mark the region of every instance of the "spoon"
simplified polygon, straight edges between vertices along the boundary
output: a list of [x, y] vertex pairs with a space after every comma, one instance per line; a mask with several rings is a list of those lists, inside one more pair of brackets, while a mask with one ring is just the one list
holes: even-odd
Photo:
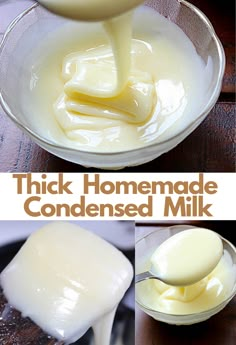
[[212, 272], [219, 262], [223, 253], [223, 244], [218, 234], [208, 229], [195, 228], [193, 229], [183, 231], [171, 237], [159, 246], [151, 257], [151, 269], [135, 276], [135, 283], [138, 283], [144, 280], [151, 279], [157, 279], [171, 286], [187, 286], [196, 283], [204, 278]]
[[[53, 13], [70, 19], [74, 19], [84, 21], [103, 21], [119, 15], [123, 14], [128, 11], [133, 9], [144, 2], [144, 0], [121, 0], [117, 1], [109, 0], [32, 0], [32, 2], [37, 2], [43, 7]], [[10, 3], [14, 3], [18, 0], [0, 0], [0, 5], [6, 2]]]
[[153, 267], [152, 266], [150, 270], [136, 275], [135, 278], [135, 284], [145, 280], [152, 279], [163, 280], [159, 277], [157, 276], [159, 275], [153, 272], [152, 271]]
[[87, 21], [103, 21], [122, 14], [128, 11], [133, 9], [145, 1], [143, 0], [121, 0], [117, 1], [107, 0], [37, 0], [38, 3], [52, 12], [59, 15], [72, 19]]

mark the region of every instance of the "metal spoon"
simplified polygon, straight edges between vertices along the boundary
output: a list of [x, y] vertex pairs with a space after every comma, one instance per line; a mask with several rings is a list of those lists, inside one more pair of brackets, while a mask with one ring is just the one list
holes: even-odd
[[[125, 13], [133, 9], [144, 2], [144, 0], [127, 0], [111, 1], [104, 1], [101, 3], [98, 1], [94, 1], [88, 0], [84, 1], [76, 0], [57, 0], [57, 2], [49, 0], [36, 0], [39, 4], [55, 14], [72, 19], [87, 21], [103, 21]], [[91, 5], [93, 5], [93, 9], [91, 12]], [[103, 7], [101, 11], [101, 6]], [[112, 6], [109, 4], [112, 3]]]
[[147, 271], [136, 275], [135, 278], [135, 284], [148, 279], [156, 279], [162, 281], [162, 279], [156, 275], [150, 270], [151, 271]]
[[[150, 270], [136, 275], [135, 278], [135, 284], [149, 279], [156, 279], [160, 281], [169, 285], [178, 286], [186, 286], [191, 285], [200, 280], [198, 279], [190, 280], [186, 281], [186, 280], [181, 283], [175, 283], [167, 281], [159, 276], [157, 272], [156, 273], [152, 265], [150, 269]], [[203, 279], [205, 276], [201, 278]]]
[[[211, 268], [206, 274], [206, 272], [200, 277], [198, 276], [194, 278], [185, 277], [187, 278], [180, 280], [177, 282], [176, 280], [172, 281], [166, 281], [168, 280], [162, 278], [155, 270], [153, 266], [151, 266], [150, 270], [136, 275], [135, 278], [135, 284], [149, 279], [156, 279], [162, 282], [171, 286], [181, 287], [186, 286], [188, 286], [196, 283], [207, 276], [212, 270]], [[215, 266], [218, 264], [218, 261], [216, 261]]]

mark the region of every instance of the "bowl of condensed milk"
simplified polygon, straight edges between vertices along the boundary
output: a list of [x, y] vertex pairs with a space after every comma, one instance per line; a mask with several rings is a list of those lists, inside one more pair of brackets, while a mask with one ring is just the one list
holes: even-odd
[[[176, 286], [164, 283], [160, 280], [150, 279], [136, 284], [136, 301], [140, 309], [156, 320], [170, 324], [177, 325], [189, 325], [205, 321], [222, 310], [236, 294], [236, 249], [234, 245], [216, 233], [210, 230], [187, 225], [180, 225], [168, 227], [160, 227], [139, 240], [136, 244], [136, 275], [149, 269], [151, 263], [157, 252], [158, 248], [168, 248], [171, 239], [180, 240], [184, 238], [181, 234], [196, 235], [196, 231], [206, 231], [206, 235], [204, 243], [196, 241], [196, 237], [193, 236], [192, 246], [188, 236], [189, 252], [193, 252], [193, 256], [197, 257], [199, 251], [199, 262], [205, 263], [203, 269], [207, 268], [205, 260], [208, 257], [211, 263], [211, 257], [209, 253], [214, 255], [214, 245], [211, 246], [212, 240], [211, 238], [213, 234], [221, 240], [223, 247], [222, 256], [214, 269], [203, 278], [193, 284], [186, 286]], [[180, 254], [175, 260], [178, 268], [178, 260], [183, 260], [183, 264], [179, 273], [180, 275], [188, 270], [192, 263], [187, 258], [183, 258]], [[172, 266], [167, 264], [166, 274], [168, 275], [168, 268]], [[178, 248], [180, 251], [182, 245], [179, 241]], [[208, 244], [207, 242], [208, 232], [210, 235]], [[193, 267], [198, 264], [195, 260]], [[204, 251], [208, 255], [204, 258]], [[175, 272], [177, 278], [179, 272]], [[161, 253], [163, 258], [163, 250]]]
[[[64, 159], [86, 166], [108, 169], [117, 169], [127, 166], [138, 165], [152, 160], [170, 150], [183, 140], [202, 122], [217, 101], [221, 88], [225, 65], [225, 55], [221, 44], [211, 24], [204, 14], [194, 6], [184, 0], [159, 1], [147, 1], [142, 5], [121, 15], [119, 7], [110, 11], [117, 10], [118, 16], [107, 19], [108, 7], [103, 21], [101, 11], [97, 13], [98, 21], [94, 21], [94, 11], [86, 22], [76, 14], [73, 20], [53, 14], [37, 4], [32, 6], [14, 20], [5, 33], [0, 48], [0, 101], [7, 115], [39, 145], [50, 152]], [[49, 7], [50, 0], [43, 2]], [[111, 7], [112, 1], [105, 0]], [[138, 5], [142, 1], [137, 0], [134, 4]]]

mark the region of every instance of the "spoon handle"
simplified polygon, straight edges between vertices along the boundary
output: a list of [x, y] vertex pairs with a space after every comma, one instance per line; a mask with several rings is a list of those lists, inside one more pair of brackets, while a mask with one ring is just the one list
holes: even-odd
[[159, 279], [150, 272], [148, 271], [146, 272], [144, 272], [136, 275], [135, 278], [135, 284], [148, 279]]

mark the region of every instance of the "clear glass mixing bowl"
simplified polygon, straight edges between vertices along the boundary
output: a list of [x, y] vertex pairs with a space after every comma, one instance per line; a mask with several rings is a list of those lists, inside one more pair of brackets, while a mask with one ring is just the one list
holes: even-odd
[[[159, 312], [155, 310], [149, 308], [143, 304], [139, 295], [136, 290], [136, 302], [141, 309], [147, 314], [155, 319], [169, 324], [180, 325], [189, 325], [197, 323], [204, 321], [208, 319], [222, 310], [230, 301], [234, 297], [236, 293], [236, 278], [232, 290], [230, 294], [223, 302], [211, 309], [202, 312], [190, 314], [182, 315], [176, 315]], [[155, 250], [159, 245], [170, 237], [178, 233], [187, 229], [194, 228], [194, 226], [186, 225], [176, 225], [178, 226], [164, 227], [158, 228], [144, 237], [139, 240], [136, 244], [135, 249], [136, 257], [135, 261], [136, 273], [141, 273], [140, 271], [144, 265], [148, 257], [150, 257]], [[223, 249], [228, 251], [231, 257], [234, 266], [234, 270], [236, 270], [236, 248], [227, 240], [220, 236], [222, 240], [223, 244]]]
[[225, 55], [221, 44], [211, 24], [204, 14], [194, 6], [183, 0], [148, 0], [145, 4], [152, 7], [161, 14], [176, 24], [184, 31], [194, 44], [198, 53], [206, 63], [210, 56], [213, 62], [213, 71], [209, 88], [205, 94], [205, 98], [202, 103], [201, 110], [197, 118], [179, 133], [168, 140], [152, 144], [141, 148], [119, 152], [104, 153], [98, 152], [87, 152], [71, 147], [66, 147], [53, 141], [48, 137], [46, 131], [43, 136], [38, 129], [32, 126], [29, 120], [22, 109], [21, 102], [18, 90], [22, 87], [23, 83], [22, 79], [30, 78], [30, 72], [23, 68], [25, 59], [34, 49], [38, 42], [43, 41], [48, 33], [62, 26], [66, 19], [55, 16], [43, 9], [37, 3], [28, 9], [14, 20], [8, 28], [4, 36], [0, 46], [0, 101], [7, 115], [40, 146], [50, 152], [66, 160], [71, 161], [89, 167], [108, 169], [119, 169], [128, 166], [133, 166], [145, 163], [154, 159], [173, 148], [187, 137], [205, 118], [216, 102], [220, 93], [225, 66]]

